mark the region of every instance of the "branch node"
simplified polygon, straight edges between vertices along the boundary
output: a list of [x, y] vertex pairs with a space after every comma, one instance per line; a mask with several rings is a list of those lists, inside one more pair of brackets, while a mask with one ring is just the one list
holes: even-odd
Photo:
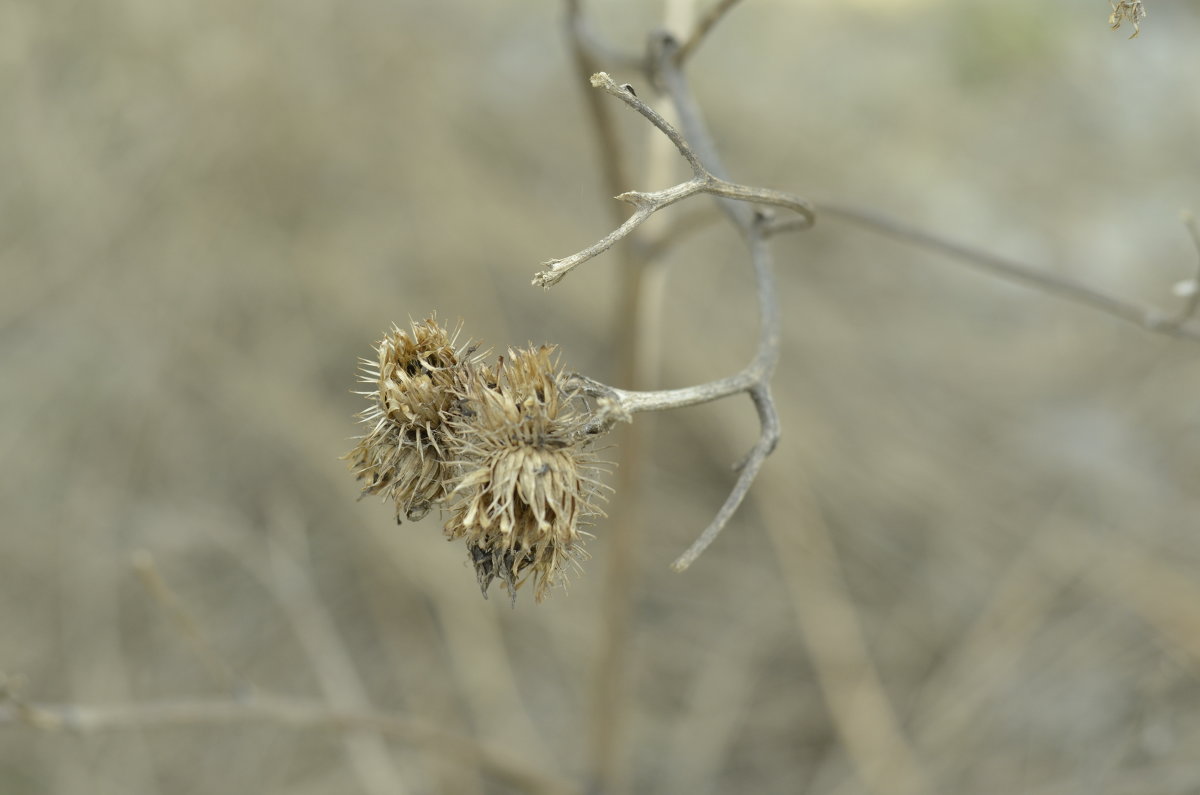
[[[779, 425], [768, 384], [779, 356], [778, 304], [766, 240], [773, 217], [754, 205], [781, 207], [796, 213], [791, 225], [802, 228], [811, 226], [815, 216], [811, 202], [793, 194], [736, 184], [725, 179], [718, 156], [679, 70], [679, 43], [669, 34], [660, 33], [651, 38], [648, 76], [653, 84], [664, 86], [679, 114], [680, 124], [692, 142], [637, 96], [631, 84], [617, 85], [605, 71], [591, 74], [590, 84], [623, 101], [665, 135], [692, 169], [692, 179], [670, 188], [652, 192], [628, 191], [615, 197], [636, 207], [636, 212], [601, 240], [567, 258], [543, 263], [545, 270], [534, 277], [534, 285], [548, 287], [579, 264], [593, 258], [627, 236], [656, 211], [701, 192], [715, 197], [749, 246], [762, 318], [757, 353], [751, 364], [734, 376], [694, 387], [654, 392], [635, 392], [612, 389], [581, 377], [575, 380], [582, 394], [596, 399], [595, 417], [583, 432], [600, 433], [637, 412], [693, 405], [744, 392], [750, 394], [760, 418], [761, 435], [741, 466], [736, 483], [713, 521], [672, 567], [677, 571], [683, 571], [711, 544], [740, 505], [767, 456], [775, 449], [779, 439]], [[718, 10], [692, 35], [692, 46], [736, 0], [721, 0]]]

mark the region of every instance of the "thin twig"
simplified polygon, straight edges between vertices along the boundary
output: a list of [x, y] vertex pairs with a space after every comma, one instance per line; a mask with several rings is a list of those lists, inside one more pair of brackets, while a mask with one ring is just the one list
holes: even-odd
[[779, 315], [766, 217], [748, 205], [763, 204], [785, 207], [797, 213], [797, 225], [808, 226], [815, 220], [811, 204], [792, 194], [740, 185], [727, 181], [714, 145], [677, 62], [678, 44], [667, 34], [652, 42], [653, 81], [664, 86], [679, 115], [682, 134], [639, 98], [629, 86], [619, 86], [603, 71], [592, 76], [591, 84], [626, 103], [660, 130], [673, 144], [692, 169], [692, 180], [654, 193], [626, 192], [616, 198], [635, 204], [635, 214], [598, 242], [567, 258], [546, 262], [547, 269], [535, 275], [534, 284], [547, 287], [559, 281], [567, 272], [622, 240], [657, 210], [701, 192], [711, 194], [737, 228], [746, 242], [754, 272], [760, 315], [759, 342], [755, 356], [743, 370], [727, 378], [684, 389], [643, 392], [616, 389], [582, 377], [577, 383], [584, 393], [601, 399], [601, 409], [589, 432], [607, 431], [618, 419], [628, 419], [632, 413], [692, 405], [747, 391], [752, 396], [760, 421], [760, 438], [743, 461], [739, 477], [724, 505], [694, 544], [672, 564], [676, 571], [685, 570], [718, 535], [739, 506], [767, 456], [775, 449], [781, 431], [768, 388], [777, 361], [780, 341]]
[[[718, 514], [693, 545], [671, 565], [675, 571], [683, 571], [715, 540], [744, 498], [765, 460], [775, 449], [781, 432], [777, 414], [769, 390], [769, 384], [778, 360], [781, 333], [778, 302], [771, 254], [761, 215], [743, 203], [743, 197], [719, 193], [718, 204], [740, 231], [748, 248], [754, 272], [760, 317], [759, 340], [755, 357], [740, 376], [754, 380], [746, 389], [752, 397], [760, 422], [760, 438], [743, 461], [737, 482]], [[666, 37], [660, 42], [663, 52], [661, 79], [676, 109], [681, 125], [697, 157], [714, 177], [723, 179], [725, 172], [712, 138], [688, 87], [683, 73], [672, 55], [674, 43]], [[789, 197], [792, 201], [775, 203], [798, 212], [797, 223], [802, 226], [811, 225], [814, 219], [810, 203], [797, 197]]]
[[[591, 84], [622, 100], [648, 120], [668, 137], [692, 169], [694, 177], [690, 180], [660, 191], [648, 192], [629, 191], [616, 196], [618, 200], [633, 204], [636, 212], [616, 229], [590, 246], [567, 257], [543, 262], [544, 269], [533, 277], [534, 286], [548, 287], [556, 283], [576, 267], [609, 249], [617, 242], [624, 239], [655, 212], [699, 193], [705, 193], [734, 201], [783, 207], [797, 213], [799, 226], [811, 226], [815, 216], [811, 204], [799, 196], [785, 192], [736, 184], [719, 177], [713, 169], [704, 166], [685, 138], [660, 115], [634, 94], [630, 88], [616, 84], [608, 74], [601, 72], [592, 76]], [[742, 232], [748, 231], [748, 220]]]
[[735, 486], [716, 516], [691, 546], [672, 563], [672, 568], [679, 573], [685, 570], [712, 544], [742, 502], [765, 460], [773, 451], [780, 437], [780, 427], [776, 411], [766, 385], [759, 382], [750, 391], [763, 426], [760, 438], [740, 466], [740, 472]]
[[683, 158], [687, 161], [695, 176], [706, 175], [708, 171], [697, 158], [691, 147], [681, 134], [656, 111], [639, 98], [629, 84], [619, 85], [605, 72], [598, 72], [590, 77], [591, 87], [600, 89], [624, 102], [648, 120], [674, 144]]
[[544, 793], [577, 793], [577, 788], [565, 780], [548, 776], [515, 760], [510, 752], [494, 749], [466, 736], [450, 732], [398, 715], [376, 711], [340, 709], [315, 701], [257, 696], [243, 700], [170, 700], [111, 705], [57, 704], [26, 703], [11, 699], [6, 703], [0, 703], [0, 725], [22, 725], [48, 732], [62, 731], [89, 734], [118, 731], [247, 724], [272, 724], [298, 729], [318, 729], [342, 732], [367, 732], [420, 746], [423, 751], [471, 760], [497, 778], [509, 783], [521, 791]]
[[[832, 203], [820, 202], [814, 204], [820, 216], [844, 221], [883, 235], [947, 255], [986, 271], [1006, 280], [1026, 285], [1063, 299], [1095, 309], [1155, 333], [1200, 341], [1200, 326], [1192, 322], [1192, 311], [1177, 315], [1121, 297], [1111, 295], [1082, 283], [1053, 274], [1044, 270], [949, 240], [939, 235], [925, 231], [870, 210]], [[768, 232], [772, 234], [802, 227], [790, 218], [769, 224]], [[1192, 233], [1200, 250], [1200, 236]]]
[[691, 55], [714, 27], [740, 0], [719, 0], [697, 23], [686, 41], [679, 47], [674, 56], [675, 65], [682, 65]]

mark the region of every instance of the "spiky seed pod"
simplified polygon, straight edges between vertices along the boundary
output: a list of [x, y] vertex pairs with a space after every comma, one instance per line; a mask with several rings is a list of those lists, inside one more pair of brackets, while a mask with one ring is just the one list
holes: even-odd
[[372, 405], [357, 416], [370, 429], [346, 457], [358, 478], [363, 481], [362, 494], [381, 494], [395, 502], [398, 523], [402, 515], [415, 522], [446, 497], [448, 474], [443, 418], [458, 398], [462, 368], [470, 364], [469, 354], [456, 347], [457, 331], [449, 334], [432, 316], [421, 322], [414, 322], [410, 333], [395, 326], [375, 345], [376, 359], [361, 359], [361, 380], [372, 387], [362, 393]]
[[574, 394], [564, 391], [561, 367], [552, 357], [553, 346], [511, 351], [496, 367], [472, 368], [463, 382], [461, 400], [447, 417], [458, 482], [447, 503], [451, 514], [444, 528], [449, 539], [465, 538], [484, 596], [492, 581], [499, 579], [515, 601], [516, 589], [532, 578], [536, 601], [541, 601], [552, 587], [563, 583], [565, 567], [583, 557], [581, 524], [598, 513], [597, 464], [582, 431], [587, 417], [578, 411]]

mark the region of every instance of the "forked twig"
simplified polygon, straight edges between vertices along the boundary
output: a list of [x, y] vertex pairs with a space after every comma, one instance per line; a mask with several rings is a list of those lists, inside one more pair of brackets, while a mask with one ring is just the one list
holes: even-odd
[[[638, 97], [630, 85], [619, 85], [604, 71], [592, 76], [591, 83], [637, 111], [669, 139], [692, 169], [693, 177], [686, 182], [655, 192], [628, 191], [615, 198], [633, 205], [636, 211], [613, 231], [590, 246], [567, 257], [547, 261], [532, 283], [549, 288], [577, 266], [600, 254], [628, 236], [655, 212], [699, 193], [711, 194], [744, 236], [756, 276], [762, 321], [759, 347], [753, 360], [735, 375], [683, 389], [642, 392], [623, 390], [577, 376], [578, 387], [587, 395], [602, 399], [589, 433], [602, 432], [636, 412], [669, 409], [707, 402], [742, 392], [751, 394], [760, 417], [761, 437], [747, 457], [733, 490], [713, 521], [691, 548], [673, 564], [677, 570], [686, 569], [717, 535], [739, 505], [764, 460], [777, 443], [779, 430], [768, 388], [778, 354], [779, 325], [770, 255], [764, 241], [777, 232], [810, 227], [815, 219], [814, 205], [796, 195], [736, 184], [726, 179], [706, 126], [688, 90], [681, 67], [692, 50], [737, 0], [720, 0], [699, 23], [683, 47], [667, 34], [654, 41], [645, 68], [652, 83], [665, 89], [679, 114], [681, 133]], [[1200, 307], [1200, 277], [1176, 285], [1176, 293], [1188, 300], [1180, 312], [1172, 313], [1122, 298], [1030, 266], [956, 243], [866, 210], [832, 204], [818, 204], [819, 213], [946, 254], [1000, 276], [1107, 313], [1159, 334], [1200, 340], [1200, 324], [1194, 319]], [[796, 215], [779, 221], [751, 210], [753, 204], [785, 207]], [[1184, 220], [1200, 252], [1200, 233], [1193, 219]]]
[[550, 260], [542, 264], [545, 269], [534, 276], [534, 286], [548, 287], [556, 283], [577, 266], [602, 253], [627, 236], [655, 212], [698, 193], [702, 193], [743, 202], [784, 207], [798, 213], [800, 226], [811, 226], [814, 219], [813, 209], [806, 200], [793, 194], [732, 183], [719, 177], [703, 165], [687, 141], [659, 114], [636, 96], [632, 87], [619, 85], [605, 72], [592, 75], [591, 84], [622, 100], [648, 120], [671, 140], [693, 171], [693, 179], [663, 190], [651, 192], [628, 191], [614, 198], [634, 205], [635, 213], [615, 230], [588, 247], [565, 258]]
[[633, 413], [683, 407], [711, 401], [744, 392], [751, 396], [760, 420], [760, 438], [741, 463], [739, 477], [721, 509], [695, 542], [672, 565], [676, 571], [684, 571], [717, 537], [741, 503], [768, 455], [774, 450], [780, 435], [779, 422], [768, 386], [779, 356], [779, 315], [765, 215], [751, 209], [754, 204], [784, 207], [796, 213], [796, 226], [810, 226], [814, 219], [813, 208], [805, 199], [789, 193], [741, 185], [725, 179], [718, 155], [680, 70], [679, 44], [666, 34], [657, 43], [652, 73], [663, 86], [675, 106], [685, 133], [679, 132], [641, 99], [629, 85], [619, 85], [603, 71], [592, 76], [590, 83], [627, 104], [650, 122], [669, 139], [692, 169], [693, 179], [667, 189], [649, 193], [631, 191], [616, 197], [635, 206], [635, 213], [610, 234], [574, 255], [545, 263], [547, 269], [535, 275], [534, 284], [545, 288], [554, 284], [574, 268], [612, 247], [658, 210], [699, 193], [712, 194], [740, 232], [748, 248], [754, 271], [761, 317], [759, 343], [754, 358], [742, 370], [729, 377], [682, 389], [651, 391], [621, 390], [578, 376], [575, 383], [582, 392], [601, 401], [597, 417], [588, 432], [606, 432], [617, 420], [629, 418]]

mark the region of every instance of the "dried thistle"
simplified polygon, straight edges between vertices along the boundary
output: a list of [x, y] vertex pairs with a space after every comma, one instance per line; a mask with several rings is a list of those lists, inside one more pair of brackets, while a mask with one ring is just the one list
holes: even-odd
[[362, 393], [372, 404], [357, 417], [371, 428], [344, 458], [350, 461], [357, 478], [363, 481], [362, 494], [381, 494], [395, 502], [397, 523], [402, 515], [415, 522], [446, 497], [448, 474], [443, 418], [458, 397], [462, 369], [470, 364], [470, 355], [455, 346], [457, 332], [449, 333], [432, 317], [413, 325], [410, 333], [395, 326], [376, 344], [376, 360], [361, 359], [361, 380], [372, 388]]
[[576, 395], [565, 387], [561, 367], [552, 358], [553, 346], [511, 351], [495, 368], [484, 367], [468, 370], [459, 403], [447, 417], [458, 479], [448, 502], [451, 516], [444, 527], [448, 539], [465, 538], [484, 596], [493, 580], [499, 579], [515, 601], [517, 588], [533, 578], [536, 601], [541, 601], [551, 588], [564, 582], [564, 568], [584, 557], [580, 524], [600, 512], [596, 505], [599, 487], [596, 461], [587, 448], [586, 415], [578, 410]]
[[1140, 32], [1139, 22], [1147, 16], [1141, 0], [1110, 0], [1112, 11], [1108, 22], [1113, 30], [1118, 30], [1124, 20], [1133, 24], [1134, 31], [1129, 38], [1136, 38]]

